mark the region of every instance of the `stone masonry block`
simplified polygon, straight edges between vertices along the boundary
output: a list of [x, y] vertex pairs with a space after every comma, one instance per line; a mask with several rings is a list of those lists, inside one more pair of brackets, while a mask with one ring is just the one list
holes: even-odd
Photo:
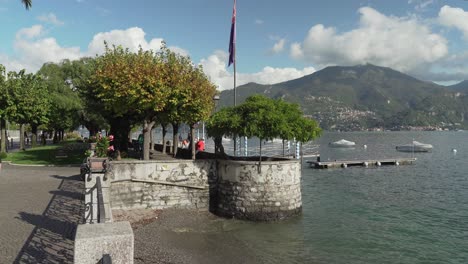
[[134, 264], [134, 237], [132, 229], [129, 222], [117, 222], [113, 223], [97, 224], [83, 225], [79, 225], [76, 232], [74, 251], [74, 264], [94, 264], [101, 260], [104, 254], [109, 254], [112, 259], [112, 263], [117, 264]]

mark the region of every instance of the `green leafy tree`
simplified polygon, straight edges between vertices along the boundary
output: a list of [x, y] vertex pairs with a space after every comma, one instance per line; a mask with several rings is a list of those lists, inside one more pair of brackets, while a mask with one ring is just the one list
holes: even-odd
[[66, 71], [66, 66], [72, 63], [68, 60], [65, 60], [59, 64], [51, 63], [45, 63], [37, 73], [43, 76], [47, 85], [51, 103], [51, 107], [48, 118], [49, 119], [48, 128], [55, 131], [54, 136], [54, 143], [64, 139], [63, 138], [64, 132], [72, 130], [80, 124], [79, 112], [83, 110], [83, 104], [78, 92], [74, 90], [68, 73]]
[[[173, 130], [173, 155], [176, 156], [178, 147], [179, 131], [180, 124], [186, 122], [193, 125], [199, 121], [206, 119], [212, 111], [213, 107], [213, 103], [212, 98], [216, 92], [216, 88], [208, 79], [204, 74], [201, 68], [194, 65], [188, 56], [179, 55], [163, 46], [160, 54], [163, 65], [162, 70], [165, 77], [164, 82], [168, 89], [168, 93], [166, 103], [161, 112], [157, 114], [159, 123], [164, 124], [171, 123]], [[165, 149], [165, 140], [163, 137], [163, 152]], [[191, 138], [193, 139], [193, 128]]]
[[7, 137], [6, 130], [6, 121], [8, 117], [7, 115], [10, 110], [10, 108], [13, 104], [11, 97], [11, 93], [8, 88], [6, 81], [7, 80], [6, 75], [5, 67], [0, 64], [0, 139], [1, 137], [0, 146], [0, 152], [6, 152], [6, 146], [7, 142], [6, 141]]
[[169, 49], [164, 45], [158, 54], [160, 57], [162, 64], [161, 71], [164, 76], [164, 84], [167, 88], [167, 99], [163, 109], [157, 114], [156, 119], [162, 128], [163, 154], [166, 150], [166, 142], [165, 138], [167, 130], [167, 125], [171, 123], [173, 130], [173, 151], [174, 157], [177, 153], [179, 126], [183, 120], [182, 115], [182, 108], [187, 97], [187, 83], [186, 81], [189, 73], [192, 68], [192, 63], [188, 57], [177, 54]]
[[276, 138], [289, 139], [295, 139], [302, 142], [307, 142], [321, 135], [321, 130], [315, 121], [304, 117], [298, 105], [285, 102], [281, 100], [276, 100], [270, 99], [262, 95], [254, 95], [247, 98], [244, 103], [235, 107], [225, 108], [214, 114], [207, 124], [208, 135], [215, 138], [216, 145], [220, 144], [222, 136], [234, 136], [234, 135], [259, 138], [260, 154], [259, 160], [261, 165], [262, 155], [262, 142], [266, 139], [268, 140]]
[[222, 142], [222, 137], [234, 137], [236, 132], [240, 130], [241, 124], [241, 116], [235, 112], [235, 108], [231, 107], [225, 107], [220, 110], [213, 115], [206, 123], [207, 127], [208, 136], [213, 138], [215, 143], [215, 154], [221, 154], [222, 156], [226, 156]]
[[186, 96], [184, 100], [183, 107], [181, 108], [182, 120], [190, 126], [191, 139], [192, 159], [195, 159], [194, 130], [196, 124], [201, 121], [207, 120], [212, 113], [214, 108], [214, 103], [213, 98], [217, 93], [216, 87], [204, 73], [201, 66], [196, 67], [194, 66], [187, 76], [187, 88], [185, 94]]
[[[32, 132], [32, 146], [35, 147], [37, 140], [37, 129], [39, 125], [48, 123], [48, 113], [51, 105], [46, 83], [41, 76], [33, 74], [25, 74], [24, 70], [17, 72], [8, 72], [7, 88], [12, 92], [12, 97], [13, 105], [10, 109], [10, 115], [12, 120], [20, 124], [30, 124]], [[24, 137], [20, 140], [23, 141]]]
[[[140, 116], [143, 121], [143, 128], [144, 140], [143, 157], [145, 160], [149, 159], [149, 149], [150, 133], [155, 123], [155, 115], [164, 108], [167, 97], [167, 88], [162, 77], [160, 57], [155, 55], [153, 51], [145, 51], [141, 49], [136, 53], [132, 53], [127, 49], [115, 46], [111, 49], [106, 46], [106, 50], [105, 54], [96, 58], [96, 70], [91, 79], [98, 99], [102, 101], [104, 108], [118, 117], [122, 117], [126, 114], [132, 114]], [[116, 141], [120, 135], [116, 133]]]
[[63, 70], [67, 79], [65, 81], [69, 84], [73, 91], [76, 91], [81, 99], [82, 107], [78, 112], [80, 124], [84, 125], [89, 130], [90, 136], [95, 136], [98, 131], [109, 128], [109, 121], [113, 116], [113, 114], [103, 108], [101, 100], [96, 95], [94, 87], [90, 81], [91, 77], [94, 73], [96, 67], [95, 58], [86, 57], [73, 61], [63, 61]]

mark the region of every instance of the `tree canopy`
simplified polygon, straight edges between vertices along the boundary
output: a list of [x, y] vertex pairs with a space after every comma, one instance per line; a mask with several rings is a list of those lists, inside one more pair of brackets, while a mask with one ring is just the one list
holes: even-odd
[[159, 52], [147, 51], [140, 48], [138, 52], [134, 53], [119, 46], [107, 47], [105, 54], [96, 57], [95, 70], [90, 76], [89, 83], [97, 100], [101, 102], [102, 106], [116, 118], [131, 115], [136, 120], [142, 123], [144, 138], [143, 159], [149, 159], [149, 135], [157, 119], [161, 122], [166, 122], [174, 125], [183, 122], [193, 124], [207, 118], [210, 114], [214, 106], [212, 98], [216, 92], [216, 88], [208, 79], [200, 67], [195, 66], [189, 58], [175, 53], [164, 45]]
[[277, 138], [290, 140], [295, 139], [301, 142], [306, 142], [316, 138], [321, 135], [321, 130], [314, 120], [304, 117], [298, 105], [286, 102], [280, 99], [276, 100], [268, 98], [262, 95], [252, 95], [244, 103], [235, 107], [230, 107], [224, 108], [212, 116], [207, 123], [207, 131], [209, 136], [219, 138], [224, 136], [231, 137], [235, 136], [258, 137], [260, 140]]

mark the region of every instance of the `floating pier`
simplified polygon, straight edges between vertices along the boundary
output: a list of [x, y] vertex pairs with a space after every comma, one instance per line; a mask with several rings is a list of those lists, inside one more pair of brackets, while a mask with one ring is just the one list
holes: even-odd
[[359, 167], [380, 166], [391, 165], [396, 166], [403, 165], [407, 165], [411, 164], [416, 161], [416, 158], [392, 158], [388, 159], [368, 160], [343, 160], [327, 161], [323, 162], [319, 161], [307, 161], [311, 168], [325, 169], [330, 168], [334, 168]]

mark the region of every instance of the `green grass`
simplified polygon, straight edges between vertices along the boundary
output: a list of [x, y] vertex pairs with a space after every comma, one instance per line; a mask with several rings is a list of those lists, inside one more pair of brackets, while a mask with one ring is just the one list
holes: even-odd
[[[5, 161], [10, 161], [16, 164], [43, 165], [57, 165], [80, 164], [86, 156], [84, 155], [87, 144], [83, 143], [69, 142], [65, 142], [55, 145], [39, 146], [35, 148], [28, 149], [25, 151], [21, 151], [9, 153], [7, 158], [3, 159]], [[55, 157], [59, 152], [66, 153], [67, 157]]]

